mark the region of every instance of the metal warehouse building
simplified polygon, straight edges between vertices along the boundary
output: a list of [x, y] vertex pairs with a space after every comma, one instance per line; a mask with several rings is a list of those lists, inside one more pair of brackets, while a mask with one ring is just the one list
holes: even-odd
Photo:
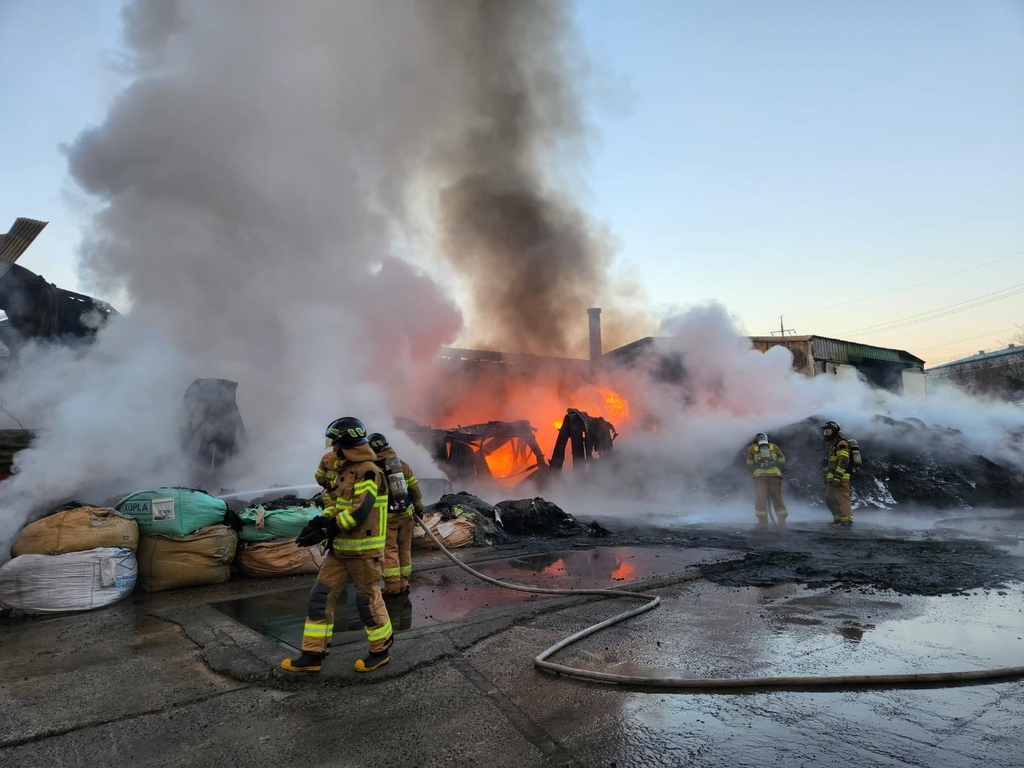
[[1007, 400], [1017, 402], [1024, 401], [1024, 346], [1009, 344], [1005, 349], [989, 352], [981, 351], [975, 355], [933, 367], [926, 371], [926, 381], [929, 389], [941, 383], [952, 383], [971, 391], [997, 396]]
[[[856, 370], [873, 386], [897, 393], [925, 395], [924, 361], [906, 351], [862, 344], [819, 336], [749, 337], [754, 348], [765, 353], [770, 347], [783, 346], [793, 354], [793, 369], [807, 376], [835, 375], [844, 370]], [[653, 355], [657, 362], [657, 373], [663, 380], [672, 380], [682, 375], [685, 365], [684, 358], [671, 350], [674, 346], [669, 338], [662, 337], [647, 337], [606, 353], [601, 360], [626, 365], [635, 364], [640, 358]]]
[[873, 386], [894, 392], [915, 395], [925, 395], [924, 361], [906, 351], [869, 345], [820, 336], [750, 337], [754, 347], [763, 352], [774, 346], [783, 346], [789, 349], [793, 355], [793, 369], [810, 376], [836, 374], [845, 369], [857, 370]]

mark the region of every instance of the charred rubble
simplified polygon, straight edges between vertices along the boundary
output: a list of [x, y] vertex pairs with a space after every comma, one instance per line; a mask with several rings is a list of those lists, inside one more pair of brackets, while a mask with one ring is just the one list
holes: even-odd
[[452, 479], [495, 478], [488, 459], [500, 451], [505, 452], [510, 472], [500, 477], [519, 482], [529, 477], [542, 482], [551, 473], [562, 472], [567, 454], [571, 455], [573, 470], [587, 469], [590, 463], [610, 454], [618, 434], [613, 424], [602, 417], [597, 417], [575, 408], [569, 408], [562, 420], [551, 457], [546, 459], [536, 437], [536, 428], [527, 420], [489, 422], [445, 429], [421, 425], [411, 419], [397, 418], [396, 426], [426, 448], [434, 460], [448, 472]]
[[[876, 414], [869, 435], [846, 435], [859, 441], [864, 465], [851, 481], [854, 507], [879, 509], [912, 508], [947, 509], [987, 507], [1002, 508], [1024, 508], [1024, 473], [972, 451], [961, 432], [939, 425], [931, 425], [914, 418], [902, 420]], [[787, 458], [783, 491], [787, 498], [812, 503], [823, 503], [822, 472], [823, 451], [820, 424], [826, 419], [817, 416], [771, 431], [771, 439], [781, 447]], [[749, 474], [744, 464], [743, 446], [728, 470], [712, 479], [711, 488], [724, 498], [748, 492], [746, 482]]]

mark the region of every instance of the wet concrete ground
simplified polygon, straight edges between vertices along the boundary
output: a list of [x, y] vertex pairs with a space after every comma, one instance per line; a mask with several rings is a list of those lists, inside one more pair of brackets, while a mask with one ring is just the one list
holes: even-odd
[[[645, 692], [551, 677], [534, 671], [532, 657], [565, 636], [631, 605], [627, 600], [563, 599], [521, 600], [474, 607], [444, 622], [416, 624], [397, 639], [392, 663], [374, 675], [357, 677], [349, 668], [364, 644], [337, 642], [321, 679], [294, 679], [272, 670], [287, 649], [211, 607], [208, 603], [290, 589], [304, 594], [309, 579], [240, 582], [218, 587], [140, 598], [85, 615], [0, 621], [0, 765], [95, 765], [103, 761], [144, 765], [470, 765], [996, 766], [1024, 766], [1024, 682], [941, 689], [704, 695]], [[732, 528], [687, 529], [683, 534], [619, 536], [608, 543], [620, 546], [658, 545], [678, 554], [703, 547], [648, 586], [664, 599], [662, 607], [609, 629], [560, 654], [556, 660], [615, 671], [673, 669], [688, 675], [765, 675], [956, 670], [1024, 663], [1024, 597], [1017, 558], [1008, 542], [978, 542], [962, 530], [908, 537], [865, 527], [848, 537], [800, 527], [788, 536], [758, 538]], [[534, 542], [500, 552], [526, 566], [489, 565], [521, 580], [555, 578], [568, 541]], [[442, 578], [447, 568], [429, 572], [423, 558], [416, 576], [417, 590], [460, 585], [461, 574]], [[612, 550], [580, 548], [575, 554], [603, 561]], [[485, 554], [462, 549], [463, 558]]]
[[[733, 554], [725, 551], [691, 548], [609, 546], [523, 555], [486, 561], [475, 565], [476, 570], [492, 578], [524, 585], [564, 589], [577, 589], [625, 586], [641, 580], [681, 573], [691, 565], [712, 560], [727, 562]], [[474, 578], [453, 565], [425, 571], [412, 585], [409, 596], [385, 597], [389, 613], [397, 633], [461, 619], [471, 614], [517, 602], [549, 600], [551, 596], [530, 594], [500, 588]], [[308, 587], [211, 603], [213, 607], [235, 620], [295, 649], [300, 649]], [[343, 600], [339, 600], [335, 615], [335, 637], [337, 642], [353, 642], [362, 639], [363, 626], [356, 607], [354, 586], [350, 585]]]

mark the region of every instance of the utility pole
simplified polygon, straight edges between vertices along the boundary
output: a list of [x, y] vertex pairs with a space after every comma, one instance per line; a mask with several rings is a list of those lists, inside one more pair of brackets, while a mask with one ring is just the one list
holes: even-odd
[[784, 326], [783, 316], [780, 315], [780, 327], [778, 331], [772, 331], [771, 335], [774, 336], [777, 334], [783, 337], [788, 333], [795, 336], [795, 329], [786, 329]]

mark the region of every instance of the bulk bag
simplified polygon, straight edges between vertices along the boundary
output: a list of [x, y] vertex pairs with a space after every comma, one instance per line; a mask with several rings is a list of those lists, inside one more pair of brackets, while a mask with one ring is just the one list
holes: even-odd
[[162, 534], [173, 536], [188, 536], [201, 528], [223, 523], [227, 510], [227, 503], [200, 491], [178, 488], [159, 488], [135, 493], [120, 501], [116, 506], [117, 512], [135, 519], [141, 535]]
[[102, 548], [121, 547], [136, 551], [139, 534], [138, 526], [132, 518], [122, 516], [112, 509], [84, 506], [57, 512], [25, 526], [12, 546], [11, 554], [15, 557], [31, 554], [40, 555], [56, 555]]
[[242, 541], [251, 542], [269, 541], [283, 539], [295, 539], [304, 527], [314, 518], [320, 515], [321, 511], [318, 507], [311, 505], [307, 507], [298, 506], [269, 509], [262, 506], [250, 507], [241, 511], [238, 515], [243, 524], [239, 535]]
[[137, 564], [135, 554], [129, 548], [97, 548], [86, 551], [52, 555], [28, 554], [15, 557], [0, 568], [0, 604], [30, 613], [46, 613], [90, 610], [111, 604], [129, 595], [136, 584]]
[[[473, 523], [457, 517], [447, 521], [443, 521], [441, 513], [428, 513], [423, 516], [423, 523], [441, 540], [445, 547], [449, 549], [462, 547], [473, 543], [475, 527]], [[436, 548], [434, 542], [425, 534], [420, 526], [416, 525], [413, 531], [412, 538], [413, 545], [420, 548]]]
[[227, 526], [217, 525], [203, 528], [187, 536], [178, 537], [161, 534], [144, 535], [140, 537], [138, 551], [139, 583], [143, 590], [153, 592], [214, 584], [228, 581], [230, 577], [230, 564], [234, 558], [237, 544], [237, 534]]
[[239, 549], [238, 563], [245, 575], [252, 577], [267, 577], [310, 574], [317, 574], [326, 556], [320, 546], [301, 548], [291, 539], [250, 543], [244, 545]]

